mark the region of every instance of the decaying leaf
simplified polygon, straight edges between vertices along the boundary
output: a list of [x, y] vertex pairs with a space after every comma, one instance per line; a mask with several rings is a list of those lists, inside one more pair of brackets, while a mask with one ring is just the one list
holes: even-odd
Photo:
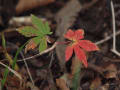
[[26, 54], [28, 50], [36, 48], [37, 45], [33, 40], [32, 38], [27, 45], [25, 47], [25, 52]]
[[39, 6], [43, 6], [53, 2], [56, 0], [19, 0], [18, 4], [16, 6], [16, 13], [19, 14], [23, 12], [23, 11], [27, 11], [28, 10]]
[[39, 37], [35, 37], [31, 39], [25, 47], [25, 52], [26, 54], [28, 50], [35, 49], [37, 47], [41, 40], [41, 37], [37, 36]]

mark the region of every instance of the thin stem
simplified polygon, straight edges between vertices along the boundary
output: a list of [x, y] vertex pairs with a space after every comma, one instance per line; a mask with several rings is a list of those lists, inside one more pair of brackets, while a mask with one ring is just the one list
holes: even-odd
[[82, 62], [75, 56], [74, 60], [72, 60], [71, 73], [73, 75], [72, 86], [73, 84], [72, 90], [78, 90], [79, 84], [80, 84], [81, 74], [80, 76], [82, 66]]
[[57, 42], [57, 44], [68, 44], [72, 41], [66, 41], [64, 42]]
[[115, 24], [116, 26], [115, 21], [115, 15], [114, 11], [115, 13], [113, 4], [112, 0], [111, 0], [111, 4], [112, 16], [113, 28], [113, 49], [116, 50], [116, 29]]
[[34, 87], [34, 82], [31, 74], [27, 63], [23, 58], [23, 60], [25, 64], [25, 66], [27, 70], [28, 74], [33, 85]]

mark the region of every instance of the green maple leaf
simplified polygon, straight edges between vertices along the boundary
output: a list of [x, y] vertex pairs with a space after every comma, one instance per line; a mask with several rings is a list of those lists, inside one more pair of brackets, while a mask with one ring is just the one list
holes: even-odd
[[39, 50], [40, 52], [44, 51], [47, 47], [47, 42], [46, 35], [49, 35], [53, 33], [51, 31], [50, 33], [50, 28], [48, 22], [43, 23], [42, 20], [37, 17], [33, 15], [31, 15], [31, 16], [33, 27], [31, 26], [27, 26], [19, 28], [18, 29], [17, 31], [26, 37], [32, 37], [29, 41], [27, 45], [26, 46], [26, 51], [30, 49], [34, 49], [35, 47], [39, 45]]
[[41, 20], [37, 17], [33, 15], [31, 15], [32, 19], [33, 26], [34, 24], [35, 26], [41, 33], [46, 35], [47, 34], [52, 34], [52, 32], [50, 32], [50, 28], [49, 27], [48, 22], [44, 23], [41, 21], [43, 20]]

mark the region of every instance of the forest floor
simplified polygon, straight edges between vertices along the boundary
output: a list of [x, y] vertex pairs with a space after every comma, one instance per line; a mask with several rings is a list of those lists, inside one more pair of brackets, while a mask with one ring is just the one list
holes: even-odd
[[[53, 42], [50, 44], [48, 44], [48, 48], [52, 47], [56, 41], [63, 41], [62, 37], [68, 29], [76, 30], [79, 29], [83, 29], [85, 32], [85, 39], [89, 40], [95, 43], [101, 50], [87, 54], [88, 62], [88, 68], [82, 68], [81, 74], [81, 80], [79, 86], [79, 90], [120, 90], [120, 52], [120, 37], [120, 0], [113, 0], [115, 19], [116, 34], [114, 35], [116, 39], [115, 48], [113, 42], [113, 23], [112, 15], [111, 4], [110, 0], [42, 0], [38, 1], [32, 0], [10, 0], [12, 1], [6, 0], [0, 0], [0, 82], [4, 77], [5, 67], [1, 64], [4, 64], [11, 67], [10, 63], [7, 59], [4, 51], [4, 47], [2, 45], [2, 32], [4, 32], [6, 44], [6, 49], [8, 54], [13, 58], [14, 58], [16, 51], [29, 39], [20, 34], [15, 30], [20, 27], [27, 26], [31, 26], [32, 24], [30, 15], [33, 14], [40, 18], [44, 21], [48, 21], [50, 25], [51, 29], [53, 33], [50, 37], [52, 38]], [[44, 54], [36, 56], [33, 56], [39, 53], [38, 49], [31, 50], [26, 53], [24, 52], [25, 50], [23, 49], [18, 56], [17, 64], [18, 68], [17, 72], [22, 76], [22, 81], [15, 75], [8, 74], [3, 90], [65, 90], [64, 87], [67, 87], [68, 90], [72, 90], [66, 86], [68, 85], [63, 85], [64, 82], [59, 82], [60, 85], [55, 81], [59, 79], [66, 73], [69, 74], [71, 71], [71, 61], [64, 63], [64, 53], [65, 49], [61, 45]], [[26, 60], [28, 68], [23, 60], [28, 57], [33, 57]], [[0, 87], [1, 89], [1, 82]]]

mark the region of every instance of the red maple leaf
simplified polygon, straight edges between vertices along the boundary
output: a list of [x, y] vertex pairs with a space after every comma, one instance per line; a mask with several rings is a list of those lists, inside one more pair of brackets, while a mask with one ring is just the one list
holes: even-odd
[[65, 54], [65, 58], [67, 62], [71, 57], [73, 53], [74, 50], [75, 54], [80, 61], [82, 61], [82, 62], [86, 68], [87, 67], [88, 67], [87, 59], [85, 53], [85, 51], [95, 51], [100, 49], [95, 45], [95, 44], [88, 40], [80, 40], [84, 38], [84, 30], [80, 29], [76, 30], [75, 32], [70, 29], [71, 30], [67, 30], [69, 31], [64, 35], [65, 38], [71, 41], [71, 43], [66, 47]]

